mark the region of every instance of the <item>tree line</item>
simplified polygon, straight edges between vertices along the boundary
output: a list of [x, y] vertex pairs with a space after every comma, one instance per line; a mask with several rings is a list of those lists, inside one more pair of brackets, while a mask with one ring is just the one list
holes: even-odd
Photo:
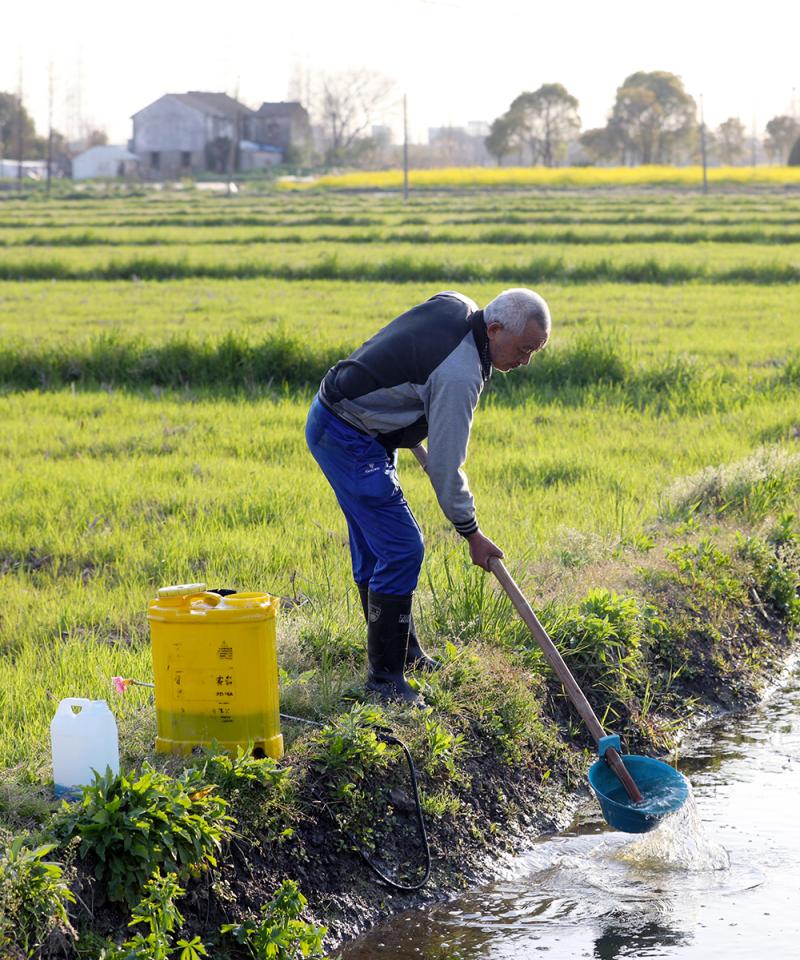
[[[697, 104], [676, 75], [663, 71], [639, 71], [628, 76], [617, 90], [605, 126], [582, 131], [578, 100], [560, 83], [544, 83], [537, 90], [520, 92], [506, 111], [492, 122], [488, 137], [474, 136], [458, 128], [441, 128], [438, 141], [411, 145], [409, 156], [412, 166], [481, 165], [493, 158], [498, 164], [559, 166], [566, 163], [619, 165], [674, 164], [700, 161], [703, 150], [710, 162], [731, 165], [753, 163], [759, 146], [770, 163], [800, 165], [800, 120], [788, 115], [774, 116], [766, 125], [763, 138], [757, 144], [738, 117], [730, 117], [712, 131], [701, 126]], [[398, 165], [400, 148], [385, 137], [390, 127], [375, 127], [377, 120], [396, 119], [402, 103], [393, 82], [378, 72], [356, 69], [333, 74], [314, 74], [295, 95], [310, 109], [316, 141], [288, 161], [297, 166], [355, 166], [374, 168]], [[45, 159], [49, 149], [56, 168], [68, 173], [70, 156], [88, 147], [108, 142], [103, 131], [89, 131], [72, 145], [56, 130], [48, 136], [38, 136], [32, 119], [16, 94], [0, 92], [0, 158]]]
[[0, 159], [45, 160], [50, 155], [54, 170], [61, 174], [69, 174], [71, 158], [89, 147], [106, 144], [109, 140], [105, 131], [97, 129], [87, 129], [79, 139], [70, 143], [65, 135], [54, 129], [45, 134], [38, 134], [33, 120], [17, 94], [0, 91]]
[[[569, 145], [576, 142], [580, 147], [580, 162], [596, 164], [672, 164], [697, 160], [703, 148], [712, 160], [729, 166], [751, 161], [753, 145], [740, 118], [730, 117], [713, 130], [704, 129], [698, 119], [697, 105], [677, 75], [664, 71], [639, 71], [628, 76], [617, 90], [614, 103], [604, 126], [581, 132], [579, 101], [560, 83], [546, 83], [533, 92], [523, 92], [513, 100], [507, 111], [493, 121], [485, 146], [499, 164], [509, 161], [534, 165], [555, 166], [567, 162]], [[770, 162], [800, 165], [800, 121], [789, 115], [773, 117], [766, 125], [763, 147]]]

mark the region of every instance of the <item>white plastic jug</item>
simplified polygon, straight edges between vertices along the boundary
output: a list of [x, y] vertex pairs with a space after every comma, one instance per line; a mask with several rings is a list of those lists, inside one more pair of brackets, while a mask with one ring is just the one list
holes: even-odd
[[[79, 792], [79, 788], [92, 782], [94, 778], [94, 770], [103, 775], [109, 767], [114, 775], [119, 773], [119, 757], [118, 734], [116, 721], [105, 700], [91, 700], [83, 698], [66, 698], [61, 700], [50, 724], [54, 788], [57, 796]], [[76, 713], [72, 707], [80, 707]]]

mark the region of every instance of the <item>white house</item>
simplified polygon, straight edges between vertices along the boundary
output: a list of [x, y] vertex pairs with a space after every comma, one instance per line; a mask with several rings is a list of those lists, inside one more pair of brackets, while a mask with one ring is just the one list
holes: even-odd
[[133, 137], [130, 146], [141, 159], [144, 173], [154, 177], [176, 177], [210, 169], [222, 173], [236, 169], [236, 145], [243, 139], [250, 140], [253, 111], [249, 108], [223, 93], [191, 91], [185, 94], [166, 94], [133, 115]]
[[107, 145], [98, 145], [90, 148], [73, 158], [72, 164], [73, 176], [74, 180], [85, 179], [125, 177], [136, 175], [139, 169], [139, 158], [123, 146]]
[[23, 179], [39, 180], [46, 178], [47, 166], [46, 160], [27, 160], [19, 161], [15, 159], [0, 159], [0, 179], [16, 179], [19, 174], [19, 169], [21, 165]]

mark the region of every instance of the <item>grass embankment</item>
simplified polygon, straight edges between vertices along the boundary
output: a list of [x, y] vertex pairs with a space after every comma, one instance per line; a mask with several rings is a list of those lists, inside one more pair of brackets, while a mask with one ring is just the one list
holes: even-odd
[[0, 264], [0, 280], [165, 280], [185, 278], [254, 278], [296, 280], [345, 280], [361, 282], [427, 282], [439, 284], [492, 281], [513, 284], [551, 282], [580, 283], [618, 282], [633, 283], [669, 283], [695, 281], [714, 283], [790, 284], [800, 280], [797, 252], [791, 245], [763, 248], [725, 243], [719, 250], [713, 244], [647, 244], [600, 247], [562, 247], [558, 255], [550, 248], [522, 243], [513, 245], [427, 245], [422, 255], [413, 243], [370, 244], [359, 247], [319, 242], [309, 245], [281, 246], [274, 257], [270, 249], [255, 257], [251, 245], [228, 246], [218, 249], [213, 245], [176, 248], [151, 257], [134, 248], [122, 248], [111, 258], [103, 247], [78, 247], [55, 255], [45, 248], [7, 248]]
[[[419, 862], [405, 775], [396, 748], [380, 744], [375, 726], [387, 722], [409, 742], [417, 762], [435, 857], [433, 892], [464, 883], [534, 810], [533, 830], [558, 818], [565, 794], [581, 782], [587, 738], [506, 601], [465, 560], [464, 547], [443, 519], [426, 478], [407, 454], [400, 459], [402, 484], [426, 534], [426, 562], [415, 611], [423, 637], [446, 662], [440, 675], [419, 678], [430, 713], [353, 707], [362, 697], [364, 625], [349, 573], [344, 523], [328, 487], [306, 452], [301, 429], [312, 390], [327, 365], [393, 316], [455, 280], [448, 264], [476, 263], [484, 270], [530, 262], [527, 234], [549, 219], [541, 255], [559, 260], [559, 223], [608, 240], [565, 248], [564, 264], [657, 264], [651, 283], [587, 282], [540, 284], [556, 318], [553, 344], [524, 371], [493, 379], [476, 417], [468, 470], [483, 527], [506, 551], [508, 562], [608, 725], [648, 752], [664, 748], [691, 712], [747, 698], [782, 657], [796, 610], [798, 466], [797, 283], [719, 283], [725, 270], [794, 264], [793, 248], [768, 242], [767, 230], [794, 232], [797, 203], [782, 197], [671, 198], [499, 196], [479, 193], [458, 198], [431, 195], [405, 206], [391, 199], [316, 194], [253, 198], [145, 197], [0, 203], [0, 227], [5, 265], [57, 261], [98, 279], [4, 281], [0, 287], [0, 452], [15, 467], [0, 474], [0, 580], [4, 593], [0, 648], [0, 821], [3, 832], [60, 845], [38, 855], [10, 848], [0, 865], [0, 930], [35, 940], [57, 925], [44, 954], [98, 956], [108, 939], [130, 939], [123, 956], [160, 956], [178, 939], [202, 936], [215, 958], [247, 956], [245, 942], [280, 936], [287, 950], [312, 949], [318, 933], [295, 921], [302, 902], [284, 878], [300, 880], [312, 915], [345, 934], [389, 907], [386, 892], [366, 872], [339, 827], [410, 878]], [[286, 761], [199, 761], [188, 770], [152, 756], [154, 720], [150, 693], [136, 688], [114, 701], [126, 770], [151, 760], [160, 772], [88, 794], [85, 813], [50, 822], [48, 726], [55, 698], [77, 694], [110, 699], [109, 676], [152, 676], [144, 608], [158, 585], [198, 581], [309, 599], [300, 609], [284, 606], [279, 635], [283, 707], [326, 724], [322, 732], [288, 725]], [[141, 240], [141, 228], [164, 241], [146, 253], [159, 280], [134, 282], [99, 278], [97, 265], [142, 254], [105, 241]], [[399, 257], [401, 284], [342, 279], [361, 264], [384, 270], [406, 232], [425, 248]], [[332, 279], [245, 279], [247, 262], [269, 267], [327, 262]], [[229, 270], [229, 276], [165, 279], [194, 228], [187, 267]], [[687, 246], [632, 234], [650, 224], [710, 235]], [[241, 231], [302, 229], [302, 243], [254, 242]], [[764, 228], [764, 236], [747, 251], [716, 235]], [[707, 271], [713, 283], [675, 283], [674, 264]], [[157, 822], [166, 808], [181, 813], [181, 842]], [[221, 924], [256, 917], [263, 902], [271, 903], [261, 924], [220, 933]], [[485, 304], [499, 283], [462, 288]], [[468, 234], [455, 252], [435, 246], [462, 229]], [[119, 902], [110, 876], [135, 880]], [[485, 223], [497, 224], [507, 243], [486, 239]], [[64, 925], [64, 907], [81, 933], [77, 943]], [[117, 837], [93, 827], [113, 815]], [[138, 895], [138, 925], [124, 933]], [[64, 879], [81, 899], [65, 900]], [[708, 464], [743, 464], [704, 473]], [[143, 809], [150, 839], [141, 844]]]
[[[451, 889], [472, 880], [499, 848], [512, 849], [520, 828], [541, 830], [560, 821], [565, 795], [576, 789], [593, 747], [532, 640], [480, 571], [452, 575], [445, 589], [432, 589], [422, 625], [443, 665], [439, 673], [413, 677], [429, 707], [425, 711], [355, 704], [313, 732], [294, 731], [287, 762], [198, 757], [184, 772], [161, 760], [163, 771], [107, 780], [86, 791], [82, 805], [44, 820], [33, 841], [56, 845], [67, 869], [50, 865], [47, 883], [37, 868], [43, 854], [24, 848], [0, 866], [0, 887], [10, 914], [5, 925], [0, 912], [0, 941], [38, 943], [48, 936], [46, 953], [110, 949], [113, 958], [167, 956], [168, 945], [205, 945], [216, 958], [241, 956], [226, 928], [249, 929], [252, 937], [315, 949], [322, 933], [314, 920], [325, 919], [334, 937], [352, 933], [386, 910], [386, 892], [367, 874], [355, 851], [361, 848], [403, 883], [419, 878], [423, 856], [402, 754], [379, 737], [386, 726], [408, 743], [416, 761], [434, 865], [431, 890]], [[618, 593], [606, 586], [569, 599], [561, 569], [558, 596], [541, 597], [543, 621], [606, 727], [622, 734], [628, 751], [665, 751], [694, 714], [750, 702], [787, 655], [800, 618], [800, 526], [783, 510], [800, 496], [800, 458], [773, 450], [726, 468], [710, 469], [673, 487], [664, 503], [670, 522], [616, 552]], [[324, 717], [331, 708], [319, 699], [326, 685], [337, 684], [336, 701], [360, 694], [352, 679], [363, 657], [360, 625], [333, 595], [325, 607], [287, 614], [282, 632], [283, 708], [299, 715]], [[152, 735], [152, 705], [141, 693], [128, 709], [141, 737]], [[132, 909], [132, 925], [149, 923], [150, 937], [130, 932], [121, 949], [108, 948]], [[14, 809], [10, 823], [16, 830], [44, 817], [44, 798], [38, 808]], [[277, 893], [260, 924], [237, 928], [237, 916], [256, 913], [274, 889]], [[301, 922], [296, 891], [284, 883], [287, 876], [299, 881], [313, 906]], [[583, 570], [579, 579], [610, 575], [607, 565]], [[395, 907], [411, 900], [394, 894]], [[180, 897], [184, 916], [173, 916]], [[638, 572], [619, 576], [635, 562]]]

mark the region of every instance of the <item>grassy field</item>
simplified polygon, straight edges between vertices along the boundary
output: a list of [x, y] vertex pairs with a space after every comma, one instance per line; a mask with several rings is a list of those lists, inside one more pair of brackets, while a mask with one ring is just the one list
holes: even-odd
[[[326, 368], [388, 320], [438, 290], [458, 288], [483, 304], [506, 285], [535, 285], [550, 303], [555, 329], [550, 347], [525, 370], [494, 377], [477, 413], [467, 468], [482, 527], [502, 548], [526, 592], [548, 611], [648, 556], [666, 528], [679, 484], [712, 464], [755, 463], [758, 503], [739, 496], [739, 508], [754, 521], [797, 508], [800, 485], [800, 337], [800, 200], [766, 193], [711, 196], [477, 191], [416, 196], [406, 206], [396, 196], [294, 192], [232, 197], [169, 195], [0, 200], [0, 448], [5, 466], [0, 478], [0, 727], [0, 820], [13, 826], [47, 809], [44, 792], [26, 789], [49, 780], [48, 725], [55, 701], [69, 694], [111, 699], [111, 675], [152, 678], [145, 606], [161, 584], [198, 581], [311, 600], [299, 613], [285, 612], [279, 632], [284, 706], [312, 717], [334, 717], [361, 689], [364, 658], [361, 615], [349, 570], [345, 525], [329, 488], [305, 449], [302, 424], [316, 385]], [[401, 453], [401, 481], [426, 537], [427, 552], [416, 612], [424, 636], [438, 648], [451, 639], [490, 639], [487, 622], [503, 631], [483, 574], [469, 567], [464, 546], [442, 516], [426, 479], [409, 453]], [[149, 691], [135, 690], [114, 701], [126, 763], [148, 756], [155, 730]]]
[[[0, 288], [3, 454], [15, 467], [0, 478], [0, 569], [9, 603], [3, 612], [2, 763], [45, 773], [48, 697], [80, 692], [101, 697], [112, 673], [150, 675], [144, 614], [147, 598], [160, 583], [199, 579], [290, 594], [295, 584], [350, 629], [354, 617], [343, 524], [330, 493], [304, 449], [301, 425], [316, 380], [330, 362], [408, 306], [454, 283], [483, 303], [502, 286], [464, 277], [464, 263], [522, 283], [529, 263], [548, 256], [568, 265], [652, 263], [665, 272], [662, 283], [554, 282], [543, 269], [533, 278], [552, 305], [553, 345], [528, 371], [497, 380], [480, 405], [468, 467], [483, 526], [503, 546], [522, 575], [542, 561], [584, 563], [642, 535], [657, 519], [664, 492], [675, 479], [713, 463], [739, 459], [765, 444], [797, 442], [797, 385], [785, 363], [796, 347], [800, 292], [792, 281], [753, 285], [721, 282], [733, 268], [800, 270], [798, 246], [768, 237], [774, 228], [793, 239], [800, 230], [800, 204], [773, 197], [674, 198], [493, 196], [477, 193], [456, 198], [431, 195], [404, 206], [393, 197], [156, 198], [4, 203], [0, 208], [3, 276], [41, 267], [37, 281], [6, 279]], [[440, 514], [423, 477], [404, 456], [403, 481], [428, 538], [427, 577], [436, 584], [446, 562], [461, 565], [465, 551]], [[134, 243], [146, 243], [151, 264], [181, 263], [202, 273], [196, 278], [144, 281], [55, 279], [96, 274], [108, 263], [143, 256]], [[330, 279], [239, 278], [251, 262], [264, 266], [328, 263]], [[371, 282], [368, 274], [352, 278], [353, 264], [405, 263], [403, 282]], [[631, 220], [669, 222], [672, 242], [632, 240]], [[490, 211], [492, 223], [521, 223], [513, 240], [486, 244], [482, 213]], [[670, 282], [675, 266], [716, 278], [714, 284]], [[240, 348], [226, 368], [215, 350], [226, 337]], [[404, 220], [403, 231], [428, 231], [423, 247], [392, 234]], [[574, 225], [568, 244], [547, 220], [567, 216]], [[272, 338], [279, 347], [260, 365], [249, 355]], [[745, 244], [712, 238], [722, 230], [762, 238]], [[275, 223], [273, 235], [241, 223], [250, 216]], [[43, 393], [24, 389], [39, 378], [55, 388]], [[223, 268], [224, 280], [201, 274]], [[286, 367], [287, 343], [296, 363]]]

